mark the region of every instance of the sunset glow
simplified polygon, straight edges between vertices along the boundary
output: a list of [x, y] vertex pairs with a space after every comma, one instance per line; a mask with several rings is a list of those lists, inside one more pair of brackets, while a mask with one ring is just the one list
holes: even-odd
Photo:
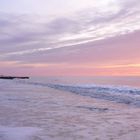
[[0, 2], [0, 29], [1, 33], [0, 36], [0, 75], [21, 75], [44, 76], [66, 76], [70, 75], [87, 76], [113, 76], [140, 76], [140, 9], [140, 0], [123, 0], [125, 1], [117, 0], [74, 0], [69, 1], [61, 0], [51, 0], [51, 2], [47, 0], [33, 1], [35, 0], [6, 0]]

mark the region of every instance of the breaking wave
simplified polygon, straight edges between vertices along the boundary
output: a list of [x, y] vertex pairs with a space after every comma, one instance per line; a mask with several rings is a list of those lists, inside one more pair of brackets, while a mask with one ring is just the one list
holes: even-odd
[[113, 86], [95, 85], [68, 85], [48, 84], [49, 87], [54, 88], [60, 90], [68, 91], [79, 95], [92, 97], [93, 98], [103, 99], [111, 101], [115, 101], [115, 102], [128, 104], [133, 105], [139, 106], [140, 108], [140, 89], [131, 87], [123, 86]]
[[37, 86], [44, 86], [52, 88], [59, 90], [70, 92], [78, 95], [91, 97], [92, 98], [104, 99], [105, 100], [114, 101], [118, 103], [123, 103], [131, 105], [134, 105], [140, 107], [140, 88], [136, 88], [127, 86], [123, 86], [101, 85], [70, 85], [62, 84], [44, 83], [33, 82], [29, 82], [25, 84], [31, 84]]

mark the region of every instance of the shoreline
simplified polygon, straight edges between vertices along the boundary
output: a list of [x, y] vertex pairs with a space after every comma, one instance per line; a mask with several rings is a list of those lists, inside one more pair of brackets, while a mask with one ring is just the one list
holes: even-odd
[[[138, 108], [119, 103], [111, 102], [73, 94], [65, 91], [61, 91], [46, 87], [42, 87], [31, 85], [18, 84], [14, 84], [14, 82], [10, 82], [4, 90], [3, 88], [0, 92], [0, 126], [4, 126], [18, 128], [20, 132], [20, 127], [24, 128], [28, 127], [42, 129], [39, 133], [33, 135], [33, 140], [66, 140], [87, 140], [106, 140], [110, 139], [117, 140], [125, 140], [123, 139], [132, 140], [132, 139], [139, 140], [140, 138], [140, 119], [139, 121], [140, 108]], [[28, 138], [23, 139], [28, 140]], [[9, 138], [5, 140], [10, 140]]]

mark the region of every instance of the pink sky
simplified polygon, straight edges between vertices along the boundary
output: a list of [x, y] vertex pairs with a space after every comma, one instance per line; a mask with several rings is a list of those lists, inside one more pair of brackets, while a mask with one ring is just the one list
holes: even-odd
[[[72, 0], [68, 2], [61, 0], [59, 4], [57, 0], [53, 0], [48, 6], [48, 0], [45, 1], [41, 0], [40, 2], [31, 0], [20, 1], [14, 0], [12, 1], [16, 3], [11, 7], [10, 0], [5, 0], [4, 2], [0, 2], [0, 28], [1, 32], [0, 37], [0, 75], [18, 75], [41, 76], [70, 76], [68, 75], [89, 76], [91, 75], [96, 76], [108, 75], [123, 76], [140, 76], [140, 33], [140, 12], [139, 10], [140, 4], [139, 0], [124, 0], [123, 2], [120, 0], [107, 0], [103, 1], [101, 0], [97, 1], [89, 0]], [[68, 9], [66, 13], [66, 9]]]

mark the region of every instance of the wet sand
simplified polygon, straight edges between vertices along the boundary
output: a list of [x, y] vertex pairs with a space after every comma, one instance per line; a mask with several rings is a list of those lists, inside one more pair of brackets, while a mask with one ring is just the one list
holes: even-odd
[[[20, 84], [15, 86], [13, 83], [13, 85], [9, 84], [5, 89], [1, 87], [0, 96], [0, 140], [18, 140], [81, 140], [140, 140], [140, 108], [136, 108], [136, 107], [103, 100], [86, 97], [63, 91], [56, 90], [51, 88], [28, 85], [29, 86]], [[13, 130], [14, 136], [9, 132]], [[24, 133], [20, 136], [19, 133]]]

